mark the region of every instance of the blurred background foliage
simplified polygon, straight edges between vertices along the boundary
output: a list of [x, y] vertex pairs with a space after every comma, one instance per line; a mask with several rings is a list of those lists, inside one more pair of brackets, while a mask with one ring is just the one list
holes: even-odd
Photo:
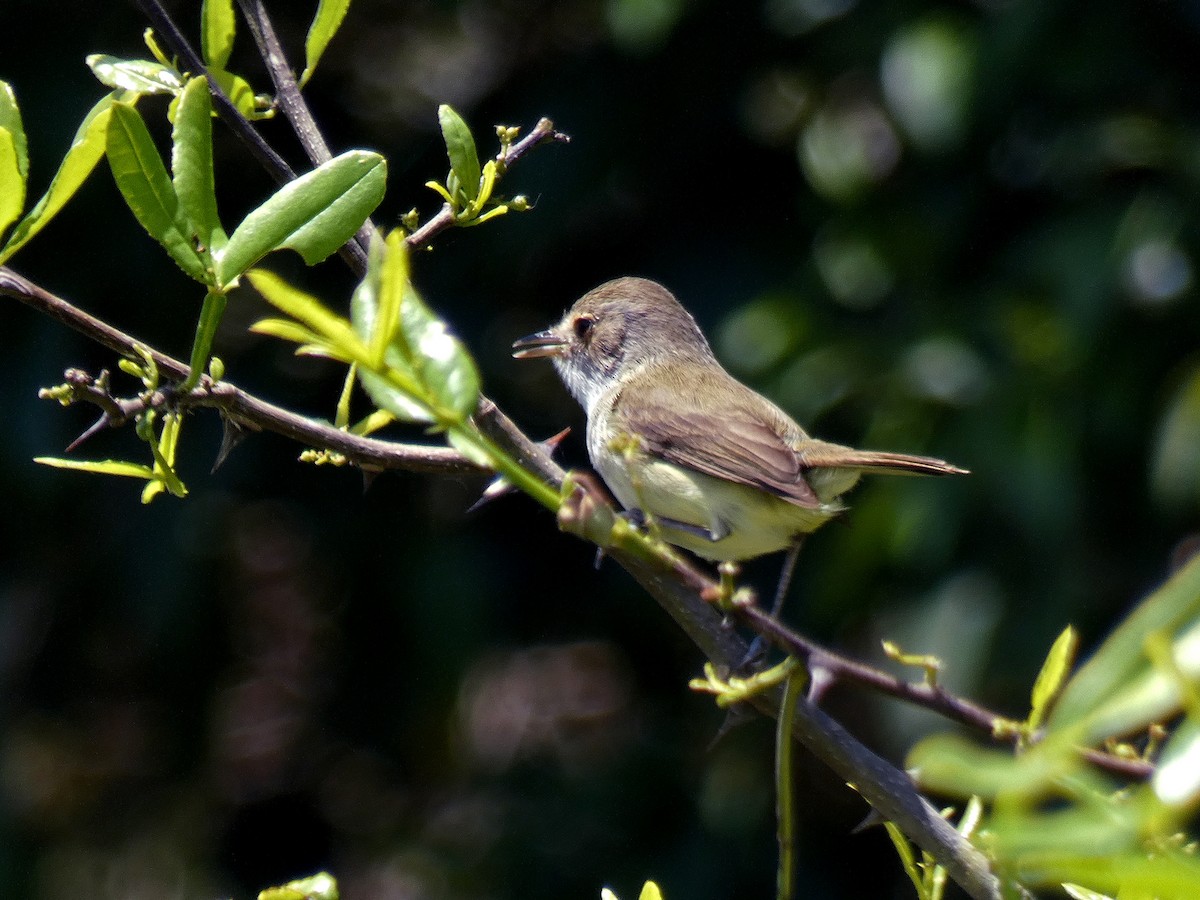
[[[1196, 291], [1200, 14], [1192, 3], [1045, 0], [861, 3], [850, 0], [558, 0], [358, 0], [307, 93], [336, 150], [364, 145], [390, 157], [390, 188], [377, 222], [439, 203], [421, 184], [446, 172], [436, 104], [453, 103], [479, 133], [549, 115], [575, 142], [538, 151], [503, 186], [537, 199], [536, 211], [444, 237], [415, 263], [415, 281], [478, 355], [487, 391], [538, 438], [574, 425], [563, 460], [584, 465], [581, 414], [547, 367], [509, 359], [510, 341], [550, 323], [582, 291], [622, 273], [661, 279], [693, 310], [729, 367], [828, 439], [943, 456], [974, 471], [957, 480], [877, 479], [857, 490], [850, 515], [813, 537], [805, 552], [788, 616], [801, 630], [877, 662], [881, 636], [946, 659], [946, 684], [1019, 717], [1041, 658], [1066, 622], [1079, 625], [1086, 649], [1200, 542], [1200, 317]], [[262, 886], [330, 867], [349, 898], [595, 897], [606, 882], [624, 897], [655, 877], [671, 899], [767, 895], [775, 878], [769, 725], [751, 724], [708, 746], [722, 717], [684, 686], [702, 660], [632, 581], [519, 498], [466, 515], [480, 483], [386, 474], [364, 492], [357, 472], [299, 465], [295, 445], [254, 436], [210, 477], [220, 427], [211, 415], [188, 420], [180, 457], [193, 496], [140, 507], [135, 484], [37, 468], [32, 456], [58, 453], [91, 419], [35, 399], [68, 366], [115, 367], [109, 355], [13, 303], [2, 310], [0, 502], [9, 524], [0, 548], [0, 895], [35, 898], [252, 897]], [[185, 355], [202, 296], [132, 221], [103, 165], [64, 215], [15, 259], [15, 269], [168, 352]], [[142, 22], [130, 5], [7, 1], [0, 11], [0, 76], [13, 83], [27, 121], [35, 191], [45, 185], [81, 116], [101, 93], [82, 61], [92, 51], [142, 57]], [[802, 767], [801, 896], [908, 896], [909, 888], [881, 829], [850, 836], [865, 807], [815, 762]], [[232, 302], [216, 346], [237, 384], [311, 414], [331, 416], [341, 374], [244, 329], [264, 311], [247, 291]], [[892, 759], [943, 722], [858, 692], [836, 691], [829, 708]], [[227, 223], [269, 194], [271, 184], [226, 132], [217, 134], [218, 188]], [[352, 279], [336, 261], [313, 272], [277, 257], [270, 264], [331, 301], [345, 302]], [[270, 8], [296, 61], [313, 4], [274, 4]], [[137, 452], [131, 433], [98, 436], [82, 452], [97, 458]], [[244, 32], [230, 67], [269, 88]], [[776, 560], [748, 567], [756, 584], [773, 584]], [[199, 4], [171, 7], [194, 36]], [[284, 122], [262, 125], [276, 144], [292, 147]]]

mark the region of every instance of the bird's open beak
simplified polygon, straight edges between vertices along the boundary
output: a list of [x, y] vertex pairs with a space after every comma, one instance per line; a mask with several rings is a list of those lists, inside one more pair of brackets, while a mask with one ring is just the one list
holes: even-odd
[[567, 350], [568, 342], [552, 330], [547, 330], [518, 339], [513, 344], [513, 358], [523, 359], [560, 356]]

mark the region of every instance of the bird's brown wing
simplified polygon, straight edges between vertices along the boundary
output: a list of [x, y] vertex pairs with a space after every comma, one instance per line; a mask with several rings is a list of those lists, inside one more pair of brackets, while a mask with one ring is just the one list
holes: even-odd
[[631, 434], [637, 437], [646, 451], [678, 465], [714, 477], [766, 490], [802, 507], [815, 508], [822, 504], [804, 476], [805, 467], [787, 438], [789, 430], [797, 428], [772, 405], [722, 372], [718, 377], [695, 369], [679, 373], [670, 383], [638, 383], [636, 403], [630, 403], [624, 391], [613, 407]]

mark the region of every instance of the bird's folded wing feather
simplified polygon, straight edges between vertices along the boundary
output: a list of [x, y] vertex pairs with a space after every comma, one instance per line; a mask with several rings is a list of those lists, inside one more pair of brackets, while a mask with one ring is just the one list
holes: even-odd
[[[704, 392], [703, 409], [696, 395], [696, 381], [686, 385], [639, 386], [637, 404], [622, 403], [620, 396], [615, 403], [628, 430], [641, 441], [645, 450], [675, 464], [714, 477], [766, 490], [802, 507], [815, 508], [822, 504], [803, 474], [806, 468], [780, 431], [770, 405], [751, 394], [755, 402], [734, 402], [742, 398], [719, 385]], [[706, 381], [702, 375], [696, 380]]]

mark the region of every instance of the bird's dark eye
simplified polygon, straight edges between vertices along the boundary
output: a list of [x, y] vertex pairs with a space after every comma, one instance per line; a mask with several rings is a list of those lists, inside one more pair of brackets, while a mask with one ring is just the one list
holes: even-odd
[[583, 340], [588, 336], [595, 323], [595, 319], [588, 315], [581, 315], [574, 320], [572, 327], [576, 338]]

